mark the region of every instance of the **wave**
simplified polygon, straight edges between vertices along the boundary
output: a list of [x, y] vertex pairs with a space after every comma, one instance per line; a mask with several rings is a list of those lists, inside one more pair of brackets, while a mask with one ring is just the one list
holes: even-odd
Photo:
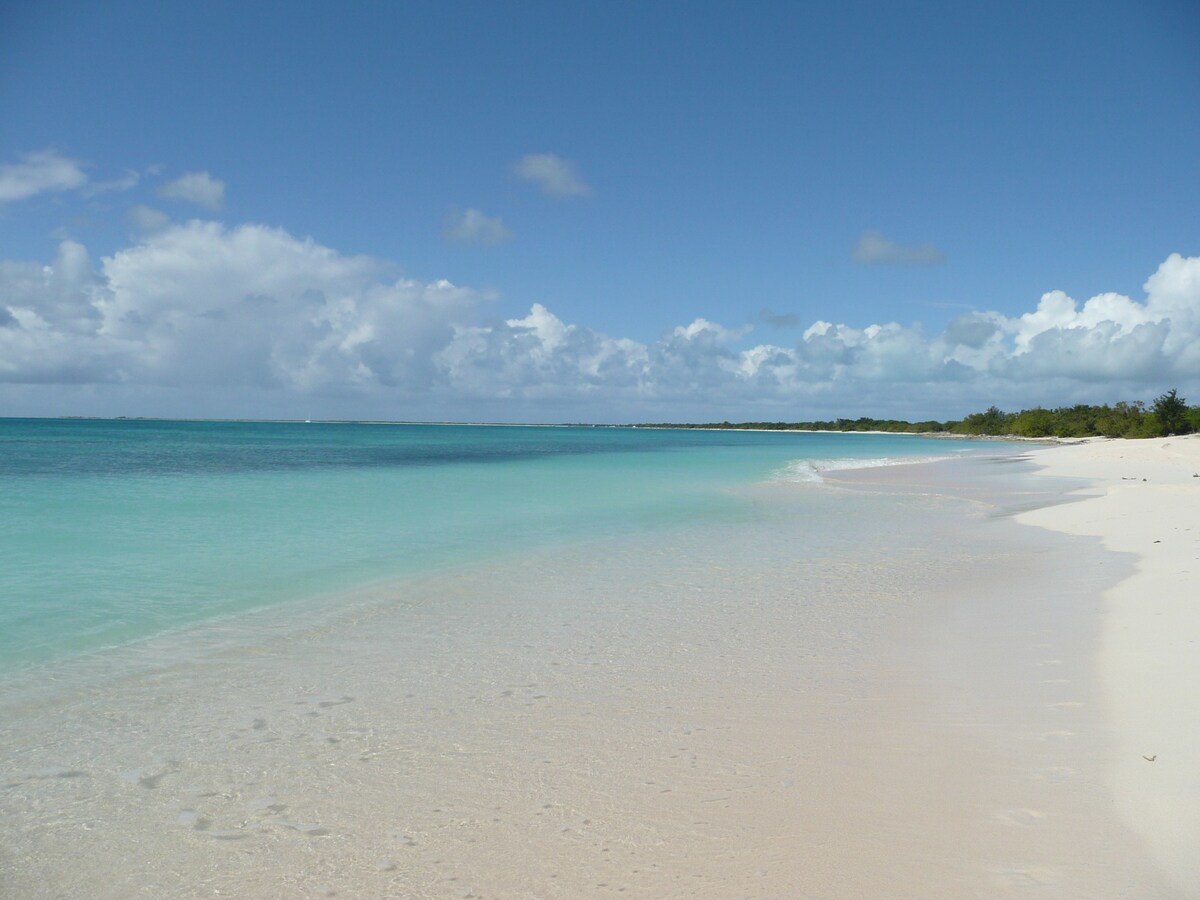
[[799, 459], [791, 461], [772, 475], [771, 481], [798, 482], [802, 483], [823, 482], [825, 473], [834, 471], [929, 463], [954, 458], [951, 456], [901, 456], [897, 457], [859, 458], [848, 457], [821, 459]]

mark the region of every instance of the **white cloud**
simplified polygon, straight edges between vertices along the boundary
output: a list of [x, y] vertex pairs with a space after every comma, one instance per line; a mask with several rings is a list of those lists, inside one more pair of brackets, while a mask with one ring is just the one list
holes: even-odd
[[90, 197], [103, 193], [116, 192], [122, 192], [136, 187], [140, 182], [140, 174], [133, 170], [127, 170], [124, 174], [118, 178], [97, 182], [92, 182], [87, 185], [83, 192], [85, 196]]
[[870, 265], [937, 265], [945, 262], [945, 255], [930, 242], [916, 246], [904, 246], [893, 241], [876, 231], [868, 231], [861, 236], [853, 252], [853, 259], [857, 262]]
[[162, 211], [145, 205], [139, 204], [130, 208], [126, 215], [128, 221], [135, 230], [142, 233], [148, 233], [163, 230], [170, 222], [170, 217]]
[[1107, 293], [1080, 303], [1060, 292], [1049, 292], [1023, 316], [976, 311], [957, 317], [939, 334], [927, 335], [920, 326], [815, 322], [792, 345], [748, 344], [749, 328], [730, 328], [703, 318], [668, 330], [652, 342], [612, 336], [561, 319], [545, 305], [533, 304], [526, 315], [483, 322], [488, 297], [445, 281], [425, 283], [391, 276], [386, 263], [348, 255], [270, 227], [193, 221], [151, 232], [138, 242], [95, 263], [81, 244], [64, 240], [51, 264], [0, 261], [0, 379], [26, 393], [47, 385], [188, 391], [192, 406], [159, 412], [190, 415], [198, 407], [219, 415], [222, 403], [260, 391], [287, 398], [331, 397], [337, 408], [380, 417], [580, 420], [809, 418], [864, 414], [946, 417], [994, 404], [1011, 407], [1148, 398], [1173, 385], [1193, 403], [1200, 399], [1200, 257], [1170, 256], [1146, 282], [1144, 301]]
[[1127, 332], [1135, 326], [1152, 320], [1146, 308], [1121, 295], [1113, 294], [1103, 294], [1088, 300], [1082, 309], [1078, 309], [1076, 301], [1061, 291], [1052, 291], [1043, 295], [1036, 309], [1019, 317], [1015, 322], [1015, 344], [1018, 352], [1022, 353], [1030, 351], [1032, 341], [1038, 336], [1048, 332], [1066, 329], [1092, 329], [1104, 322], [1112, 322], [1121, 332]]
[[1097, 401], [1146, 396], [1174, 383], [1191, 394], [1200, 389], [1200, 369], [1194, 357], [1200, 344], [1200, 259], [1172, 256], [1146, 284], [1146, 302], [1103, 294], [1082, 305], [1053, 293], [1032, 313], [1011, 319], [997, 313], [970, 313], [952, 321], [941, 335], [927, 336], [920, 327], [886, 323], [859, 328], [820, 320], [809, 327], [795, 347], [762, 344], [741, 350], [735, 346], [747, 334], [702, 319], [675, 328], [651, 344], [618, 339], [561, 321], [540, 304], [526, 318], [456, 331], [455, 339], [440, 356], [450, 383], [477, 396], [603, 399], [617, 408], [645, 408], [646, 404], [689, 402], [708, 410], [739, 409], [743, 418], [753, 418], [756, 407], [790, 408], [794, 418], [806, 414], [795, 405], [818, 403], [840, 415], [873, 403], [876, 411], [905, 410], [912, 416], [946, 415], [949, 402], [960, 411], [1002, 400], [1015, 406], [1067, 402], [1088, 392]]
[[24, 154], [20, 163], [0, 165], [0, 203], [22, 200], [46, 192], [58, 192], [80, 188], [88, 181], [79, 161], [68, 158], [51, 149]]
[[703, 318], [698, 318], [686, 326], [677, 326], [672, 332], [675, 337], [690, 341], [700, 341], [708, 344], [729, 343], [737, 340], [749, 332], [750, 328], [736, 329], [729, 329]]
[[1195, 373], [1200, 372], [1200, 258], [1188, 258], [1176, 253], [1171, 255], [1147, 281], [1144, 286], [1148, 299], [1146, 306], [1153, 318], [1170, 320], [1171, 332], [1164, 338], [1163, 352], [1175, 359], [1181, 369]]
[[584, 197], [593, 194], [592, 188], [578, 175], [575, 164], [554, 154], [530, 154], [523, 157], [514, 165], [514, 170], [520, 178], [538, 185], [545, 194], [558, 197]]
[[479, 210], [473, 208], [469, 208], [461, 213], [452, 214], [447, 220], [444, 230], [444, 235], [447, 240], [465, 243], [476, 243], [490, 246], [511, 240], [516, 236], [504, 224], [500, 217], [489, 217]]
[[27, 383], [85, 384], [110, 380], [114, 367], [120, 365], [120, 350], [96, 335], [103, 322], [95, 301], [101, 285], [93, 270], [86, 249], [74, 241], [63, 241], [53, 264], [45, 265], [0, 260], [0, 308], [7, 326], [0, 328], [0, 381]]
[[225, 182], [212, 177], [206, 170], [198, 172], [187, 172], [179, 178], [162, 185], [157, 190], [157, 194], [165, 199], [192, 203], [211, 210], [218, 210], [223, 205], [225, 192]]
[[452, 341], [438, 353], [436, 361], [448, 386], [456, 393], [469, 398], [526, 398], [539, 400], [599, 395], [603, 400], [637, 391], [649, 365], [647, 348], [638, 342], [611, 338], [586, 328], [565, 324], [540, 304], [534, 304], [526, 317], [483, 326], [457, 327]]
[[0, 298], [17, 325], [0, 330], [0, 380], [76, 383], [85, 372], [89, 380], [216, 387], [244, 385], [302, 391], [427, 385], [433, 380], [432, 355], [452, 338], [452, 323], [478, 305], [482, 297], [444, 281], [429, 284], [386, 278], [386, 266], [365, 257], [348, 257], [308, 240], [299, 240], [280, 230], [250, 224], [228, 230], [215, 223], [195, 222], [169, 228], [102, 260], [95, 271], [81, 246], [65, 242], [52, 266], [6, 263], [0, 269]]

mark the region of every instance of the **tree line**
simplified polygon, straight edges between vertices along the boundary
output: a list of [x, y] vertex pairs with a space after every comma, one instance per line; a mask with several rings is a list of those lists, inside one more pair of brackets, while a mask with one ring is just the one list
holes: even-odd
[[800, 422], [726, 422], [688, 425], [661, 423], [642, 427], [724, 429], [798, 430], [850, 432], [875, 431], [899, 433], [942, 433], [993, 436], [1015, 436], [1031, 438], [1105, 437], [1144, 438], [1185, 434], [1200, 430], [1200, 406], [1190, 406], [1172, 388], [1148, 405], [1143, 401], [1122, 402], [1097, 406], [1080, 404], [1055, 408], [1036, 407], [1007, 413], [993, 406], [982, 412], [970, 414], [959, 420], [911, 422], [897, 419], [878, 419], [867, 417]]

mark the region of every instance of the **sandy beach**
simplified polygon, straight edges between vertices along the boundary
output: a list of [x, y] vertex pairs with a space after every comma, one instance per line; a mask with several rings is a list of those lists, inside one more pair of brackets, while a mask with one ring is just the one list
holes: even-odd
[[[1195, 897], [1196, 791], [1194, 613], [1187, 605], [1196, 556], [1197, 439], [1029, 448], [1028, 454], [838, 472], [839, 483], [774, 484], [753, 488], [754, 521], [673, 533], [649, 545], [622, 537], [384, 586], [334, 610], [263, 612], [58, 668], [52, 683], [9, 685], [0, 706], [8, 730], [0, 746], [0, 894], [17, 897], [892, 897]], [[829, 526], [841, 518], [856, 524], [853, 542]], [[825, 543], [800, 558], [796, 542]]]
[[1064, 533], [1099, 537], [1108, 550], [1131, 555], [1136, 560], [1132, 574], [1104, 593], [1098, 667], [1104, 713], [1114, 733], [1110, 773], [1114, 804], [1120, 815], [1145, 842], [1164, 871], [1186, 896], [1200, 896], [1200, 723], [1194, 706], [1200, 694], [1200, 515], [1200, 435], [1139, 441], [1101, 440], [1034, 451], [1032, 457], [1044, 474], [1092, 479], [1081, 502], [1039, 509], [1019, 516], [1019, 521]]

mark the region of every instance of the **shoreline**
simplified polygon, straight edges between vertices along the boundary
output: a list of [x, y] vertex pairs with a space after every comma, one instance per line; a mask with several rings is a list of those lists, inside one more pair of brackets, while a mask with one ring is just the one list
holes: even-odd
[[1186, 896], [1200, 896], [1200, 791], [1200, 726], [1195, 715], [1195, 702], [1200, 693], [1200, 607], [1196, 602], [1200, 560], [1200, 435], [1132, 441], [1110, 440], [1034, 451], [1031, 457], [1040, 475], [1084, 477], [1091, 482], [1077, 502], [1021, 513], [1017, 521], [1053, 531], [1099, 538], [1107, 550], [1136, 556], [1134, 572], [1105, 592], [1097, 667], [1104, 696], [1106, 716], [1116, 736], [1108, 772], [1118, 813], [1147, 844], [1160, 866]]
[[760, 428], [746, 427], [723, 427], [707, 425], [567, 422], [524, 423], [516, 422], [348, 419], [197, 418], [175, 418], [151, 416], [101, 416], [64, 415], [60, 416], [0, 416], [0, 419], [51, 421], [184, 423], [249, 424], [381, 425], [456, 427], [608, 429], [751, 432], [756, 433], [791, 433], [848, 435], [857, 434], [904, 437], [922, 437], [950, 440], [1047, 444], [1067, 444], [1099, 439], [1094, 437], [1028, 437], [1017, 435], [1001, 435], [958, 433], [946, 431], [896, 431], [861, 429]]

